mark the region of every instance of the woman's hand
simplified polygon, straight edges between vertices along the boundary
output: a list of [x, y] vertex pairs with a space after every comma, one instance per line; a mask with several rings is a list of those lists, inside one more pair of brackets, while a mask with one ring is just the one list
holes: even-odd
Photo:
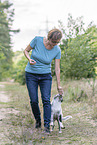
[[26, 57], [29, 61], [30, 65], [35, 65], [36, 64], [36, 60], [35, 62], [34, 60], [30, 58], [29, 53], [29, 51], [33, 49], [30, 45], [31, 44], [29, 44], [24, 51], [24, 53]]
[[63, 90], [61, 86], [59, 86], [58, 89], [59, 94], [62, 95], [63, 94]]
[[36, 63], [37, 62], [32, 59], [29, 59], [30, 66], [31, 65], [35, 65]]

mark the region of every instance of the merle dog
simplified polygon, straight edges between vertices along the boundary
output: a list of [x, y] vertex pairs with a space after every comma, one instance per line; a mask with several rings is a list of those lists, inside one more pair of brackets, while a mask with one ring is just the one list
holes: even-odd
[[63, 96], [59, 94], [57, 94], [53, 99], [53, 100], [51, 104], [51, 124], [50, 122], [51, 127], [51, 131], [53, 131], [54, 127], [54, 121], [57, 120], [59, 128], [59, 133], [62, 133], [61, 128], [65, 128], [62, 123], [62, 120], [66, 120], [73, 117], [71, 116], [69, 116], [63, 117], [61, 104], [63, 100]]

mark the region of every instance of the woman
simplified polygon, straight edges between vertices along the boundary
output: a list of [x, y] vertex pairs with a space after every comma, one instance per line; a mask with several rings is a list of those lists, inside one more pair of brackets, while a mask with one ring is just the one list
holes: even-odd
[[[44, 127], [45, 132], [49, 133], [50, 131], [50, 126], [51, 110], [51, 106], [50, 102], [51, 92], [52, 79], [51, 72], [51, 63], [54, 58], [55, 58], [55, 70], [57, 81], [57, 87], [59, 94], [62, 94], [63, 92], [62, 88], [60, 85], [60, 63], [61, 51], [59, 46], [57, 45], [60, 41], [62, 37], [62, 34], [60, 30], [58, 29], [52, 29], [52, 30], [48, 32], [48, 34], [47, 38], [38, 36], [34, 38], [26, 48], [24, 51], [24, 53], [27, 59], [29, 60], [27, 65], [25, 69], [26, 75], [26, 83], [29, 94], [31, 107], [36, 121], [36, 128], [40, 128], [41, 126], [41, 120], [40, 111], [38, 103], [38, 84], [40, 87], [41, 95], [43, 104], [44, 114]], [[29, 53], [31, 49], [32, 51], [31, 57], [30, 59]]]

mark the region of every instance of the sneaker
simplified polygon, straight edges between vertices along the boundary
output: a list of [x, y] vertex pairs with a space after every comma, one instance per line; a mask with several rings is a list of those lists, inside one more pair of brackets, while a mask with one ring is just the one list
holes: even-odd
[[49, 134], [50, 134], [50, 128], [49, 127], [45, 127], [44, 129], [44, 133]]
[[35, 128], [41, 128], [41, 122], [36, 122], [36, 124]]

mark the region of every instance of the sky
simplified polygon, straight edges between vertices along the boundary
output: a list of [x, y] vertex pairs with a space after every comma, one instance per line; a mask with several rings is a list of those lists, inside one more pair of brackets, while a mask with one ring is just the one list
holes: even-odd
[[13, 7], [15, 10], [14, 20], [12, 28], [15, 29], [20, 29], [20, 32], [16, 34], [13, 35], [12, 40], [13, 45], [12, 49], [13, 51], [24, 50], [26, 47], [31, 41], [35, 36], [41, 36], [46, 37], [47, 33], [47, 31], [55, 27], [58, 28], [58, 21], [61, 20], [65, 27], [67, 23], [68, 14], [70, 13], [75, 20], [78, 17], [83, 16], [83, 20], [86, 26], [92, 21], [97, 25], [97, 0], [22, 0], [24, 1], [18, 0], [12, 0], [14, 1], [9, 0], [13, 3]]

